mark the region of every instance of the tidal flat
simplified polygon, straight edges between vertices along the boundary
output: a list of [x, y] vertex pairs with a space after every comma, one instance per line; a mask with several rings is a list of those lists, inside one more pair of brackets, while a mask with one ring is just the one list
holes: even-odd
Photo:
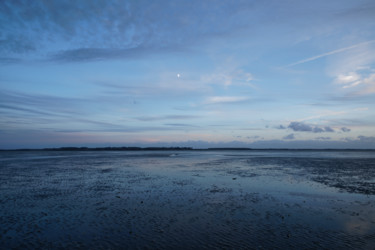
[[41, 249], [258, 249], [375, 249], [375, 151], [336, 151], [238, 150], [120, 151], [75, 151], [0, 151], [0, 249]]

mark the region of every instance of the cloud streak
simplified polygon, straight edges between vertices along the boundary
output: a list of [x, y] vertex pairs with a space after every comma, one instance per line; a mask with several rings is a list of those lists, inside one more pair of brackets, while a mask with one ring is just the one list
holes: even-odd
[[171, 120], [187, 120], [200, 118], [200, 116], [192, 115], [168, 115], [164, 116], [146, 116], [138, 117], [134, 118], [140, 121], [154, 121]]
[[238, 103], [247, 101], [251, 98], [244, 96], [210, 96], [212, 97], [207, 97], [205, 101], [204, 100], [204, 104], [210, 105], [215, 104], [223, 104]]
[[68, 50], [61, 51], [52, 55], [48, 59], [48, 61], [65, 62], [79, 62], [96, 61], [112, 59], [128, 59], [141, 58], [147, 56], [151, 54], [165, 54], [179, 51], [180, 52], [186, 52], [187, 50], [179, 46], [175, 46], [166, 48], [162, 48], [155, 46], [137, 46], [139, 47], [121, 48], [80, 48]]
[[246, 85], [251, 87], [255, 89], [258, 88], [253, 84], [251, 83], [254, 79], [253, 75], [250, 73], [240, 69], [236, 69], [232, 66], [233, 70], [223, 69], [218, 70], [218, 72], [211, 74], [204, 75], [201, 77], [201, 81], [208, 83], [217, 84], [221, 84], [228, 87], [229, 86], [234, 84], [241, 85]]
[[304, 59], [288, 65], [285, 67], [290, 67], [301, 64], [316, 60], [320, 58], [326, 57], [332, 55], [347, 51], [353, 49], [366, 45], [370, 44], [375, 42], [375, 40], [371, 40], [369, 41], [368, 41], [360, 43], [354, 45], [339, 49], [335, 50], [325, 53], [311, 57]]

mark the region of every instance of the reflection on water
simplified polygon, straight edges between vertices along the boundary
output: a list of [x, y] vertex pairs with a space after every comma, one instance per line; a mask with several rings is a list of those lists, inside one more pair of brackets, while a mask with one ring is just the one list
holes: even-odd
[[0, 152], [0, 248], [107, 248], [233, 248], [237, 249], [260, 248], [331, 248], [375, 249], [375, 164], [373, 152], [359, 151], [347, 152], [323, 151], [196, 151], [82, 152]]

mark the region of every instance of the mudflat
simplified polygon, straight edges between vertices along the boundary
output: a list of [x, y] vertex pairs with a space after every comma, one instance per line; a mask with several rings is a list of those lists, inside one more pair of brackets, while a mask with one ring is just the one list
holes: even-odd
[[215, 150], [163, 151], [117, 151], [63, 151], [40, 151], [0, 152], [0, 249], [15, 248], [39, 249], [44, 248], [137, 249], [141, 248], [178, 249], [307, 249], [318, 248], [341, 249], [375, 249], [375, 155], [373, 151], [319, 151]]

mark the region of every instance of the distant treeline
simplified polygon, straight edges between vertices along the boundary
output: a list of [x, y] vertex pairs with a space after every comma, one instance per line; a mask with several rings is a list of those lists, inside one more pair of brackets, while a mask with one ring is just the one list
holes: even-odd
[[206, 150], [254, 150], [251, 148], [233, 148], [228, 147], [224, 148], [209, 148]]
[[170, 151], [183, 150], [208, 151], [223, 151], [227, 150], [236, 151], [236, 150], [241, 151], [245, 150], [262, 151], [375, 151], [375, 149], [331, 149], [333, 148], [325, 149], [299, 149], [277, 148], [246, 148], [242, 147], [232, 148], [231, 147], [217, 148], [195, 149], [191, 147], [97, 147], [93, 148], [89, 147], [60, 147], [58, 148], [54, 148], [32, 149], [0, 149], [0, 151], [159, 151], [165, 151], [172, 150]]
[[95, 148], [81, 147], [63, 147], [59, 148], [46, 148], [42, 150], [49, 151], [141, 151], [148, 150], [146, 151], [155, 150], [191, 150], [194, 148], [188, 147], [144, 147], [146, 148], [138, 147], [99, 147]]
[[[93, 148], [85, 147], [61, 147], [57, 148], [53, 148], [33, 149], [20, 149], [10, 150], [13, 151], [33, 151], [37, 150], [42, 151], [140, 151], [165, 150], [193, 150], [193, 148], [189, 147], [143, 147], [145, 148], [139, 147], [97, 147]], [[0, 150], [1, 151], [6, 151], [4, 150]]]

